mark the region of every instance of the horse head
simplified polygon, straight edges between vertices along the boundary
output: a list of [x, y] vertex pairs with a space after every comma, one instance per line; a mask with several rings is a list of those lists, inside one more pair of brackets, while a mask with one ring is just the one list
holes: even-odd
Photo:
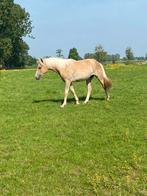
[[36, 80], [39, 80], [43, 74], [47, 72], [48, 70], [48, 69], [43, 59], [39, 59], [37, 62], [37, 69], [35, 75]]

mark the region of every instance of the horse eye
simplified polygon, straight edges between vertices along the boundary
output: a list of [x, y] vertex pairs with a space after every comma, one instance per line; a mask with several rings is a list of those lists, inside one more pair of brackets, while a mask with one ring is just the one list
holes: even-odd
[[41, 67], [38, 67], [38, 69], [41, 69]]

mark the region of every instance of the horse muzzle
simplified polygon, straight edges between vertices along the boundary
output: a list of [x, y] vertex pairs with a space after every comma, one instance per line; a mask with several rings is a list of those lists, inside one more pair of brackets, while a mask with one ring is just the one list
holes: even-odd
[[39, 77], [35, 77], [36, 80], [40, 80], [40, 78]]
[[35, 75], [35, 79], [38, 80], [40, 80], [41, 76], [41, 74], [36, 73]]

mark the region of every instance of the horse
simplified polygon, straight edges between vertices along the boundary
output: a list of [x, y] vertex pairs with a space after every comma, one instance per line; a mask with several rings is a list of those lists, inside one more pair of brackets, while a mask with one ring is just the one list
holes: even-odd
[[65, 82], [64, 99], [63, 103], [61, 105], [62, 109], [67, 103], [67, 98], [69, 90], [71, 90], [76, 102], [76, 104], [79, 104], [79, 100], [78, 96], [77, 96], [73, 86], [73, 82], [76, 81], [86, 80], [87, 90], [87, 94], [86, 98], [84, 102], [86, 104], [89, 100], [91, 93], [92, 88], [91, 83], [92, 78], [95, 76], [100, 82], [105, 91], [106, 95], [106, 100], [110, 100], [110, 96], [108, 92], [112, 84], [110, 79], [107, 76], [104, 69], [103, 65], [94, 59], [75, 60], [71, 59], [54, 58], [50, 57], [51, 58], [40, 58], [37, 62], [37, 69], [35, 75], [36, 80], [39, 80], [43, 74], [44, 74], [49, 70], [51, 70], [59, 74], [59, 75], [64, 82]]

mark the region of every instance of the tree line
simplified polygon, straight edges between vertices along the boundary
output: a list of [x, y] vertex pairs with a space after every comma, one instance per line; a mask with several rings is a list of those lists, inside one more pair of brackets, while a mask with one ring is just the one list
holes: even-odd
[[[79, 55], [77, 48], [71, 48], [69, 51], [68, 58], [74, 59], [77, 60], [92, 58], [95, 59], [100, 62], [110, 62], [114, 63], [121, 60], [125, 61], [142, 60], [147, 60], [147, 55], [146, 53], [145, 57], [141, 56], [137, 57], [134, 56], [134, 53], [131, 47], [127, 47], [125, 50], [125, 57], [121, 58], [120, 54], [116, 53], [117, 54], [110, 54], [106, 51], [104, 50], [103, 46], [99, 44], [99, 45], [96, 46], [94, 52], [92, 53], [86, 53], [83, 58]], [[64, 58], [63, 51], [62, 49], [57, 49], [56, 52], [56, 56], [62, 58]]]
[[[29, 36], [33, 38], [31, 35], [32, 29], [32, 23], [30, 18], [30, 14], [23, 8], [18, 4], [14, 3], [14, 0], [1, 0], [0, 5], [0, 68], [20, 68], [25, 66], [26, 65], [31, 65], [36, 63], [36, 59], [29, 55], [28, 52], [29, 48], [28, 44], [24, 41], [23, 37]], [[83, 58], [79, 54], [77, 48], [71, 48], [69, 51], [68, 58], [71, 58], [77, 60], [90, 58], [94, 58], [100, 62], [104, 62], [111, 61], [114, 63], [120, 60], [120, 55], [118, 54], [108, 54], [101, 45], [97, 45], [95, 48], [93, 53], [86, 53]], [[128, 47], [125, 51], [126, 55], [123, 59], [124, 60], [135, 60], [133, 59], [142, 60], [147, 60], [147, 53], [145, 57], [134, 57], [134, 54], [132, 48]], [[57, 49], [56, 52], [56, 56], [61, 58], [65, 58], [64, 57], [62, 49]]]

